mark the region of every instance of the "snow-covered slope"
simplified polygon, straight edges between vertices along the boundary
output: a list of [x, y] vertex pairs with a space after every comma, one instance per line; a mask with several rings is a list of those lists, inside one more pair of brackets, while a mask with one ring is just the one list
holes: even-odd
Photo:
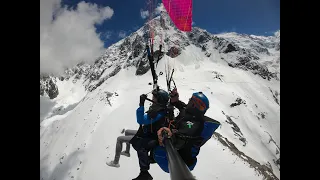
[[[171, 64], [175, 69], [174, 79], [178, 88], [181, 100], [187, 102], [192, 93], [196, 91], [203, 91], [210, 100], [210, 108], [206, 115], [222, 122], [222, 127], [216, 130], [217, 134], [203, 146], [198, 157], [198, 163], [193, 173], [199, 180], [216, 179], [261, 179], [265, 178], [280, 179], [280, 167], [279, 163], [280, 153], [280, 31], [276, 36], [266, 37], [243, 35], [232, 33], [213, 35], [199, 28], [194, 28], [190, 34], [175, 30], [166, 14], [153, 20], [156, 25], [155, 50], [157, 50], [162, 35], [164, 42], [164, 54], [160, 61], [156, 71], [164, 71], [165, 64]], [[143, 93], [149, 93], [153, 87], [147, 83], [152, 82], [151, 74], [147, 60], [143, 52], [148, 28], [144, 26], [131, 35], [108, 48], [104, 56], [96, 60], [95, 65], [81, 64], [68, 70], [64, 76], [59, 78], [50, 77], [55, 85], [45, 86], [40, 77], [40, 90], [56, 86], [59, 92], [55, 98], [49, 99], [44, 92], [40, 98], [40, 161], [41, 179], [45, 180], [76, 179], [80, 180], [119, 179], [131, 179], [137, 176], [139, 172], [138, 158], [133, 148], [130, 158], [122, 156], [120, 160], [120, 168], [112, 168], [106, 165], [106, 161], [114, 157], [116, 138], [121, 135], [122, 128], [138, 129], [135, 117], [135, 111], [139, 103], [139, 96]], [[170, 179], [169, 174], [165, 173], [156, 164], [151, 166], [150, 172], [155, 179]], [[166, 89], [165, 78], [163, 74], [159, 79], [160, 87]]]

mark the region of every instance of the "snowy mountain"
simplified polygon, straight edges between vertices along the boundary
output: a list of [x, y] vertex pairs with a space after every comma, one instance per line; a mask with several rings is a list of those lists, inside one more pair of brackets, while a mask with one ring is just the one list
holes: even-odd
[[[280, 31], [269, 37], [232, 33], [226, 33], [213, 35], [202, 29], [195, 27], [188, 33], [178, 31], [164, 12], [158, 17], [152, 20], [150, 24], [154, 27], [155, 35], [154, 46], [155, 56], [160, 58], [156, 72], [165, 71], [165, 65], [169, 64], [175, 68], [174, 78], [182, 101], [187, 102], [192, 93], [196, 91], [202, 91], [208, 96], [211, 106], [206, 115], [219, 121], [222, 125], [216, 132], [212, 139], [202, 148], [198, 157], [198, 163], [193, 173], [198, 180], [217, 179], [280, 179]], [[120, 162], [120, 168], [113, 168], [106, 166], [105, 162], [114, 156], [116, 138], [124, 128], [134, 129], [138, 128], [135, 117], [135, 111], [138, 106], [140, 94], [151, 92], [152, 88], [149, 84], [152, 80], [150, 69], [144, 48], [148, 39], [149, 29], [147, 24], [127, 37], [109, 47], [104, 55], [96, 60], [94, 64], [79, 64], [75, 67], [67, 70], [63, 76], [57, 77], [40, 75], [40, 161], [41, 179], [45, 180], [76, 179], [82, 180], [93, 179], [133, 179], [139, 172], [138, 160], [134, 150], [131, 150], [131, 158], [121, 157]], [[156, 165], [152, 165], [150, 172], [155, 179], [170, 179], [169, 174], [165, 173]], [[165, 78], [163, 74], [159, 79], [160, 87], [166, 89]], [[163, 41], [163, 54], [157, 50], [162, 39]]]

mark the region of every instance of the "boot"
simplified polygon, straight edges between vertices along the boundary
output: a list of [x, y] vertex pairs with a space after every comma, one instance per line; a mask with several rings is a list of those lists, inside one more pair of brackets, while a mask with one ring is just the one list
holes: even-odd
[[153, 180], [153, 177], [150, 175], [148, 171], [140, 171], [140, 173], [138, 177], [131, 180]]

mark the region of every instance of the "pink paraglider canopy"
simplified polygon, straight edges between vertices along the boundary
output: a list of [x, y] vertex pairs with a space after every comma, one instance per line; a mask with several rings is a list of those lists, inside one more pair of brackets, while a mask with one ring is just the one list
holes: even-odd
[[191, 31], [192, 23], [192, 0], [162, 0], [165, 7], [171, 19], [177, 28], [182, 31]]

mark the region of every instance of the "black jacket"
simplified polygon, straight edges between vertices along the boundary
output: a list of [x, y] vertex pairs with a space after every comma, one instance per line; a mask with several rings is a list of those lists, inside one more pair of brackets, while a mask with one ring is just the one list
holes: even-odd
[[[152, 124], [142, 125], [140, 125], [138, 130], [134, 137], [130, 140], [130, 142], [134, 148], [135, 149], [137, 150], [141, 148], [150, 149], [155, 146], [158, 145], [158, 141], [157, 132], [161, 127], [165, 126], [165, 116], [164, 116]], [[155, 104], [153, 104], [146, 113], [149, 119], [155, 119], [160, 113], [162, 114], [166, 114], [166, 109], [159, 106]]]
[[192, 147], [198, 145], [202, 142], [203, 138], [201, 136], [204, 126], [204, 115], [199, 114], [195, 114], [195, 113], [187, 109], [187, 105], [181, 101], [177, 102], [173, 104], [176, 108], [178, 108], [180, 112], [179, 114], [175, 119], [173, 123], [170, 127], [174, 133], [172, 138], [173, 142], [173, 146], [175, 147], [187, 166], [190, 166], [194, 164], [196, 160], [196, 157], [192, 157]]

